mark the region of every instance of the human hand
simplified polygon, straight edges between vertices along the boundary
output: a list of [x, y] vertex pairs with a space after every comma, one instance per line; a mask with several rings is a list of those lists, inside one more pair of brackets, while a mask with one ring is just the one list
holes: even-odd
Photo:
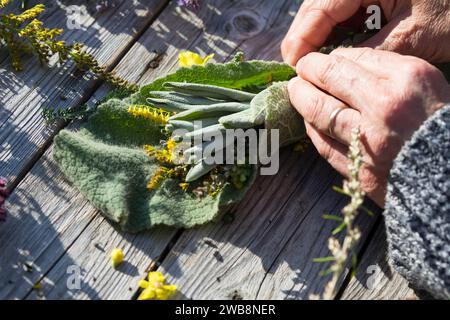
[[402, 0], [396, 1], [384, 0], [305, 0], [281, 45], [281, 49], [284, 61], [294, 66], [301, 57], [322, 47], [335, 26], [351, 18], [360, 8], [375, 4], [380, 5], [388, 22], [377, 34], [360, 45], [361, 46], [398, 52], [402, 54], [413, 55], [434, 63], [450, 61], [450, 0]]
[[[365, 48], [337, 49], [329, 55], [311, 53], [300, 59], [297, 65], [298, 76], [290, 81], [289, 86], [290, 99], [293, 105], [304, 118], [308, 134], [320, 154], [341, 174], [348, 177], [348, 163], [347, 154], [351, 139], [352, 128], [360, 127], [361, 132], [361, 140], [364, 163], [360, 173], [360, 179], [364, 190], [378, 205], [383, 206], [386, 192], [387, 180], [395, 158], [404, 144], [427, 118], [450, 101], [450, 86], [440, 71], [425, 61], [415, 57], [405, 56], [390, 52]], [[331, 121], [333, 112], [336, 117]], [[338, 113], [333, 111], [343, 109]]]

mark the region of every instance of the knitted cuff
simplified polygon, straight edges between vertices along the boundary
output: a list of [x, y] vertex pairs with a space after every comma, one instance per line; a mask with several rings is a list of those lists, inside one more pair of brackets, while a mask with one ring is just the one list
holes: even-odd
[[426, 121], [403, 148], [395, 161], [391, 171], [386, 202], [385, 216], [391, 259], [396, 270], [419, 289], [424, 289], [437, 298], [450, 299], [450, 104], [434, 114], [431, 118]]

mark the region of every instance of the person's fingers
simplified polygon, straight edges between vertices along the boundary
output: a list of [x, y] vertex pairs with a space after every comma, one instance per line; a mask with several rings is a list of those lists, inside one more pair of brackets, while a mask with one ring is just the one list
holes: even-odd
[[332, 167], [345, 177], [348, 177], [349, 172], [348, 167], [349, 161], [347, 157], [348, 148], [336, 141], [323, 134], [318, 130], [311, 125], [309, 123], [305, 122], [307, 133], [318, 152]]
[[[418, 27], [419, 23], [414, 17], [407, 16], [408, 12], [404, 14], [397, 16], [392, 20], [377, 33], [370, 38], [358, 45], [358, 47], [368, 47], [380, 50], [395, 52], [402, 55], [409, 55], [418, 57], [426, 60], [432, 63], [448, 62], [448, 37], [443, 37], [435, 36], [435, 33], [440, 34], [446, 34], [443, 32], [439, 32], [439, 26], [435, 25], [434, 20], [427, 24], [420, 23], [420, 27]], [[438, 14], [435, 17], [435, 21], [441, 21], [446, 20]], [[440, 43], [440, 46], [435, 46], [434, 43]], [[446, 16], [447, 20], [450, 16], [449, 14]]]
[[362, 4], [362, 0], [341, 0], [337, 1], [321, 0], [305, 0], [281, 45], [282, 54], [285, 62], [290, 64], [295, 65], [299, 59], [308, 53], [315, 51], [323, 45], [335, 26], [351, 17], [356, 13]]
[[385, 78], [391, 78], [398, 74], [398, 69], [405, 61], [405, 57], [394, 52], [373, 49], [366, 47], [359, 47], [357, 48], [339, 48], [334, 50], [330, 55], [335, 55], [343, 57], [358, 63], [366, 69], [377, 75], [379, 75]]
[[367, 108], [367, 104], [377, 98], [376, 92], [381, 86], [380, 82], [381, 78], [360, 65], [360, 64], [338, 55], [328, 55], [317, 53], [311, 53], [299, 60], [296, 68], [298, 76], [346, 103], [351, 107], [362, 112]]
[[360, 47], [368, 47], [381, 50], [396, 52], [403, 55], [411, 55], [417, 52], [423, 44], [418, 41], [421, 34], [419, 31], [413, 32], [416, 28], [414, 26], [415, 21], [414, 21], [406, 16], [399, 16], [392, 20], [373, 36], [357, 46]]
[[[361, 114], [356, 110], [349, 107], [339, 100], [318, 89], [310, 83], [298, 77], [296, 77], [289, 82], [289, 91], [291, 102], [296, 109], [303, 117], [306, 121], [324, 134], [330, 136], [329, 127], [331, 124], [332, 135], [331, 137], [348, 146], [351, 140], [351, 132], [352, 128], [359, 127], [361, 123]], [[340, 109], [342, 109], [336, 116], [335, 120], [330, 124], [332, 113]]]
[[[349, 178], [349, 170], [348, 168], [350, 161], [347, 156], [348, 150], [345, 146], [323, 134], [307, 122], [305, 122], [307, 133], [318, 152], [333, 168], [346, 178]], [[384, 204], [384, 200], [386, 192], [385, 188], [380, 188], [380, 186], [387, 185], [387, 179], [373, 170], [375, 169], [364, 162], [359, 173], [359, 178], [363, 190], [366, 191], [368, 196], [382, 207]]]

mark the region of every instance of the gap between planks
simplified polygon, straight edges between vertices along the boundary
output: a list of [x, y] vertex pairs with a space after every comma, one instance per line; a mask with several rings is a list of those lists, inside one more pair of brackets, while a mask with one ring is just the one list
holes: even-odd
[[[162, 64], [162, 68], [164, 68], [164, 63], [168, 68], [166, 69], [173, 69], [176, 63], [176, 58], [177, 50], [174, 50], [174, 48], [170, 48], [171, 50], [171, 54], [172, 58], [174, 58], [171, 62], [167, 63], [166, 62], [168, 59], [162, 61], [161, 66]], [[214, 41], [212, 42], [221, 40], [220, 41], [221, 44], [224, 43], [222, 39], [219, 39], [222, 37], [216, 37], [212, 36], [211, 35], [209, 39], [203, 39], [199, 37], [199, 44], [195, 44], [196, 45], [201, 45], [206, 47], [206, 49], [211, 48], [211, 44], [210, 43], [206, 43], [204, 42], [208, 42], [203, 40]], [[145, 76], [142, 78], [151, 78], [154, 73], [148, 73], [143, 75]], [[253, 9], [258, 6], [258, 2], [256, 4], [252, 1]], [[102, 221], [102, 225], [106, 225], [107, 227], [106, 229], [110, 228], [109, 224], [103, 223]], [[190, 43], [189, 42], [191, 49], [197, 49], [198, 51], [198, 48], [191, 47], [191, 46], [195, 45]], [[136, 51], [140, 50], [139, 46], [137, 46]], [[120, 72], [121, 66], [119, 65], [118, 71]], [[196, 32], [202, 32], [201, 28]], [[148, 52], [145, 52], [147, 55], [148, 56]], [[104, 256], [101, 257], [104, 259]], [[185, 48], [188, 47], [187, 45]], [[141, 45], [140, 42], [139, 45]], [[236, 45], [233, 46], [236, 47]], [[223, 49], [222, 52], [224, 52]], [[267, 7], [267, 2], [266, 5]], [[148, 38], [147, 41], [149, 40]], [[142, 49], [141, 52], [142, 54]], [[72, 246], [71, 249], [73, 248]]]
[[347, 286], [341, 294], [340, 299], [347, 300], [415, 300], [420, 298], [420, 293], [416, 293], [409, 285], [407, 281], [390, 266], [389, 259], [387, 255], [388, 249], [384, 219], [380, 217], [379, 222], [374, 232], [374, 236], [367, 247], [361, 258], [359, 267], [354, 277], [349, 282]]
[[[65, 124], [60, 123], [53, 127], [47, 127], [41, 115], [42, 104], [57, 101], [56, 105], [67, 108], [83, 104], [100, 86], [103, 80], [96, 79], [89, 73], [85, 75], [75, 71], [75, 76], [69, 72], [75, 70], [72, 62], [66, 62], [59, 68], [46, 69], [33, 62], [32, 57], [23, 60], [29, 67], [26, 71], [16, 74], [9, 71], [9, 63], [1, 64], [8, 79], [14, 82], [9, 87], [3, 84], [1, 99], [3, 103], [1, 112], [3, 115], [0, 124], [3, 150], [0, 150], [0, 174], [11, 180], [7, 187], [12, 190], [49, 146], [53, 137]], [[136, 1], [122, 1], [116, 12], [107, 13], [115, 18], [99, 17], [104, 25], [100, 32], [93, 38], [93, 29], [99, 29], [98, 22], [91, 17], [84, 22], [86, 31], [71, 31], [64, 35], [64, 39], [85, 42], [88, 46], [88, 52], [92, 53], [107, 69], [114, 68], [155, 19], [155, 15], [159, 15], [169, 2], [154, 0], [138, 10], [146, 10], [142, 17], [138, 15], [135, 7]], [[50, 15], [52, 25], [65, 21], [64, 10], [57, 10], [55, 14]], [[61, 92], [68, 96], [67, 101], [60, 100]], [[14, 78], [20, 87], [15, 87]], [[104, 42], [99, 48], [98, 41]], [[64, 72], [71, 74], [63, 77]], [[125, 25], [130, 22], [134, 25]]]
[[[23, 230], [23, 234], [21, 232], [10, 234], [10, 237], [5, 237], [7, 233], [9, 232], [4, 232], [4, 230], [13, 229], [11, 230], [20, 231], [15, 228], [20, 228], [21, 221], [13, 221], [17, 219], [20, 220], [23, 218], [31, 220], [35, 220], [31, 216], [33, 214], [42, 216], [45, 216], [40, 208], [34, 208], [35, 210], [34, 212], [28, 208], [23, 208], [23, 201], [28, 201], [28, 204], [32, 210], [32, 204], [39, 205], [35, 198], [21, 199], [16, 194], [21, 193], [23, 195], [30, 192], [22, 189], [12, 193], [8, 207], [12, 212], [8, 221], [0, 226], [2, 230], [1, 229], [0, 236], [6, 238], [1, 242], [5, 246], [9, 243], [14, 243], [18, 244], [16, 250], [17, 252], [20, 248], [22, 242], [24, 248], [29, 247], [35, 248], [34, 245], [36, 244], [23, 244], [22, 239], [17, 239], [22, 236], [25, 238], [31, 236], [27, 234], [27, 231], [33, 231], [33, 227], [31, 225], [27, 225], [31, 228], [28, 230]], [[5, 256], [7, 252], [3, 250], [4, 255], [2, 255], [3, 259], [3, 264], [2, 262], [3, 268], [3, 274], [5, 277], [5, 264], [9, 268], [15, 269], [23, 267], [19, 257], [22, 257], [22, 253], [16, 252], [7, 256], [8, 260], [7, 262]], [[45, 163], [46, 159], [42, 159], [40, 163], [41, 167], [37, 169], [38, 175], [41, 173], [43, 178], [48, 180], [47, 183], [52, 181], [52, 179], [49, 179], [49, 174], [51, 176], [55, 167], [50, 165], [50, 169], [48, 173], [42, 168]], [[25, 188], [32, 192], [36, 191], [35, 187], [35, 183], [43, 182], [45, 187], [45, 181], [41, 181], [32, 174], [27, 176], [29, 176], [29, 180], [34, 181]], [[65, 191], [64, 188], [60, 188], [56, 187], [56, 183], [57, 183], [58, 179], [54, 180], [55, 185], [53, 186], [56, 191], [55, 197], [57, 198], [57, 194], [61, 195]], [[59, 233], [55, 233], [48, 238], [48, 242], [50, 245], [59, 237]], [[140, 31], [139, 34], [142, 34], [147, 28], [154, 20], [153, 16], [144, 26]], [[33, 241], [38, 244], [44, 242], [43, 245], [45, 245], [45, 235], [43, 238], [39, 237], [36, 239]], [[55, 192], [50, 188], [44, 188], [41, 190], [41, 198], [43, 193], [47, 197], [49, 196], [42, 191], [45, 190], [50, 193]], [[149, 12], [153, 12], [160, 13], [165, 6], [161, 6], [159, 11], [154, 8], [149, 10]], [[92, 208], [88, 208], [86, 213], [89, 215], [96, 211]], [[40, 258], [39, 250], [43, 248], [37, 246], [36, 251], [38, 251], [36, 254], [36, 258]], [[26, 212], [29, 210], [30, 217], [26, 216], [25, 218], [21, 213]], [[76, 228], [72, 229], [65, 227], [63, 228], [67, 228], [59, 231], [64, 232], [64, 230], [69, 230], [69, 229], [73, 231], [80, 230]], [[55, 207], [59, 207], [56, 205], [64, 199], [55, 199]], [[80, 208], [83, 209], [86, 207], [86, 204], [81, 201]], [[47, 221], [47, 228], [52, 228], [48, 224], [53, 225], [53, 222]], [[41, 203], [45, 203], [49, 200], [44, 198], [45, 199], [41, 199]], [[55, 223], [62, 219], [58, 216], [57, 215]], [[13, 260], [15, 258], [19, 258], [18, 261], [9, 261], [9, 259]], [[158, 2], [158, 7], [166, 2]], [[55, 208], [47, 208], [47, 210], [51, 212]], [[87, 225], [90, 223], [89, 217], [85, 222], [87, 221]], [[124, 53], [119, 53], [121, 58], [126, 52]], [[33, 280], [37, 280], [36, 276], [33, 276]], [[131, 46], [127, 44], [126, 49], [127, 49]], [[103, 95], [107, 92], [103, 89]], [[39, 198], [39, 191], [36, 196]], [[73, 192], [71, 197], [75, 197]], [[45, 233], [45, 229], [40, 231]], [[31, 285], [35, 281], [30, 281]], [[27, 180], [24, 185], [27, 186]], [[5, 285], [3, 289], [7, 290]], [[46, 150], [43, 150], [44, 155]], [[154, 2], [155, 6], [156, 8], [156, 2]], [[114, 63], [117, 64], [118, 60]], [[26, 227], [23, 224], [22, 227]], [[28, 251], [27, 249], [22, 251]], [[136, 42], [134, 40], [133, 44]], [[75, 218], [74, 222], [77, 220]], [[73, 236], [68, 236], [71, 238]], [[10, 278], [7, 282], [11, 280]], [[84, 230], [82, 227], [81, 230]], [[5, 278], [1, 280], [5, 280]], [[127, 1], [123, 2], [126, 3]], [[82, 79], [79, 80], [83, 81]], [[76, 196], [80, 197], [79, 195]], [[138, 37], [135, 38], [138, 39]], [[70, 239], [69, 240], [70, 245]], [[0, 290], [1, 291], [5, 290]]]
[[[245, 46], [246, 41], [243, 41], [241, 42], [240, 43], [241, 46]], [[256, 41], [255, 41], [254, 41], [251, 40], [246, 42], [250, 43], [256, 43]], [[106, 222], [102, 221], [101, 220], [101, 224], [106, 224]], [[154, 265], [154, 262], [153, 262], [149, 265]], [[49, 272], [53, 269], [52, 268], [48, 270], [50, 271]], [[267, 52], [267, 48], [263, 48], [266, 50]], [[237, 49], [232, 50], [234, 51]], [[75, 242], [76, 241], [72, 242], [75, 243]], [[172, 66], [173, 68], [173, 65]]]

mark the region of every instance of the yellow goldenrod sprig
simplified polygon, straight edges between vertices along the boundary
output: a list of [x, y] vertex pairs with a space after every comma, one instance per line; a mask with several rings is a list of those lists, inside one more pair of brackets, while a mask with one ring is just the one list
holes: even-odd
[[90, 54], [82, 50], [82, 44], [76, 43], [70, 48], [72, 49], [68, 53], [80, 69], [86, 68], [102, 79], [104, 79], [113, 85], [117, 87], [125, 88], [132, 91], [136, 91], [139, 87], [135, 84], [129, 83], [127, 80], [123, 79], [116, 75], [113, 71], [109, 71], [104, 67], [99, 65], [99, 62]]
[[[174, 139], [170, 138], [164, 143], [162, 148], [158, 148], [150, 145], [145, 145], [144, 150], [147, 154], [149, 156], [156, 159], [161, 165], [156, 171], [153, 175], [150, 181], [147, 186], [148, 190], [154, 190], [159, 187], [166, 180], [171, 178], [178, 179], [185, 177], [186, 173], [186, 165], [176, 165], [174, 160], [177, 160], [177, 151], [176, 149], [178, 145]], [[180, 188], [185, 191], [189, 188], [189, 184], [180, 184]]]
[[176, 155], [175, 153], [176, 143], [171, 137], [166, 143], [164, 148], [157, 148], [150, 145], [145, 145], [144, 148], [145, 152], [151, 157], [154, 157], [159, 163], [172, 165], [174, 162]]
[[331, 257], [315, 259], [316, 262], [326, 262], [331, 261], [332, 265], [328, 271], [333, 276], [326, 286], [322, 298], [329, 301], [335, 297], [337, 290], [337, 285], [341, 276], [345, 269], [347, 261], [351, 255], [353, 259], [357, 258], [353, 254], [353, 249], [358, 242], [361, 236], [359, 228], [354, 226], [354, 222], [358, 215], [359, 210], [362, 206], [364, 201], [365, 193], [362, 189], [359, 179], [359, 173], [363, 164], [363, 158], [360, 146], [360, 130], [357, 128], [352, 130], [352, 140], [349, 149], [348, 158], [350, 161], [349, 168], [349, 179], [344, 181], [342, 190], [336, 189], [342, 193], [350, 197], [350, 202], [342, 209], [343, 217], [341, 220], [341, 225], [332, 233], [335, 234], [344, 229], [346, 230], [346, 235], [341, 245], [334, 236], [329, 239], [328, 247], [332, 255]]
[[32, 8], [28, 9], [21, 13], [16, 15], [11, 13], [7, 15], [11, 22], [14, 22], [19, 26], [26, 21], [29, 20], [35, 19], [38, 15], [45, 11], [45, 5], [41, 4], [37, 4]]
[[147, 185], [147, 189], [152, 190], [156, 190], [165, 180], [170, 178], [171, 173], [169, 168], [160, 166], [156, 171]]
[[11, 0], [0, 0], [0, 9], [6, 6], [10, 1]]
[[[55, 55], [58, 55], [59, 61], [63, 62], [71, 58], [76, 64], [79, 69], [88, 69], [98, 77], [104, 79], [115, 86], [132, 91], [136, 91], [138, 87], [121, 78], [105, 68], [99, 65], [98, 61], [90, 54], [86, 53], [82, 48], [80, 43], [66, 44], [65, 41], [55, 39], [62, 34], [64, 30], [57, 28], [50, 29], [44, 27], [44, 23], [36, 18], [45, 10], [44, 4], [38, 4], [33, 7], [19, 14], [12, 14], [0, 13], [0, 41], [3, 41], [10, 54], [13, 68], [17, 71], [23, 70], [21, 59], [22, 54], [35, 54], [42, 63], [48, 63], [50, 58]], [[0, 8], [3, 8], [10, 1], [6, 0], [0, 0]]]
[[163, 125], [167, 124], [169, 117], [170, 117], [170, 113], [161, 109], [155, 108], [149, 106], [143, 105], [132, 105], [128, 107], [128, 112], [137, 117], [142, 117], [150, 120], [153, 122]]
[[[168, 179], [174, 179], [181, 180], [186, 174], [186, 166], [177, 166], [170, 168], [166, 166], [162, 165], [156, 170], [147, 186], [148, 190], [154, 190], [161, 186], [164, 181]], [[184, 186], [180, 185], [180, 188], [184, 189], [189, 187], [188, 185]]]

